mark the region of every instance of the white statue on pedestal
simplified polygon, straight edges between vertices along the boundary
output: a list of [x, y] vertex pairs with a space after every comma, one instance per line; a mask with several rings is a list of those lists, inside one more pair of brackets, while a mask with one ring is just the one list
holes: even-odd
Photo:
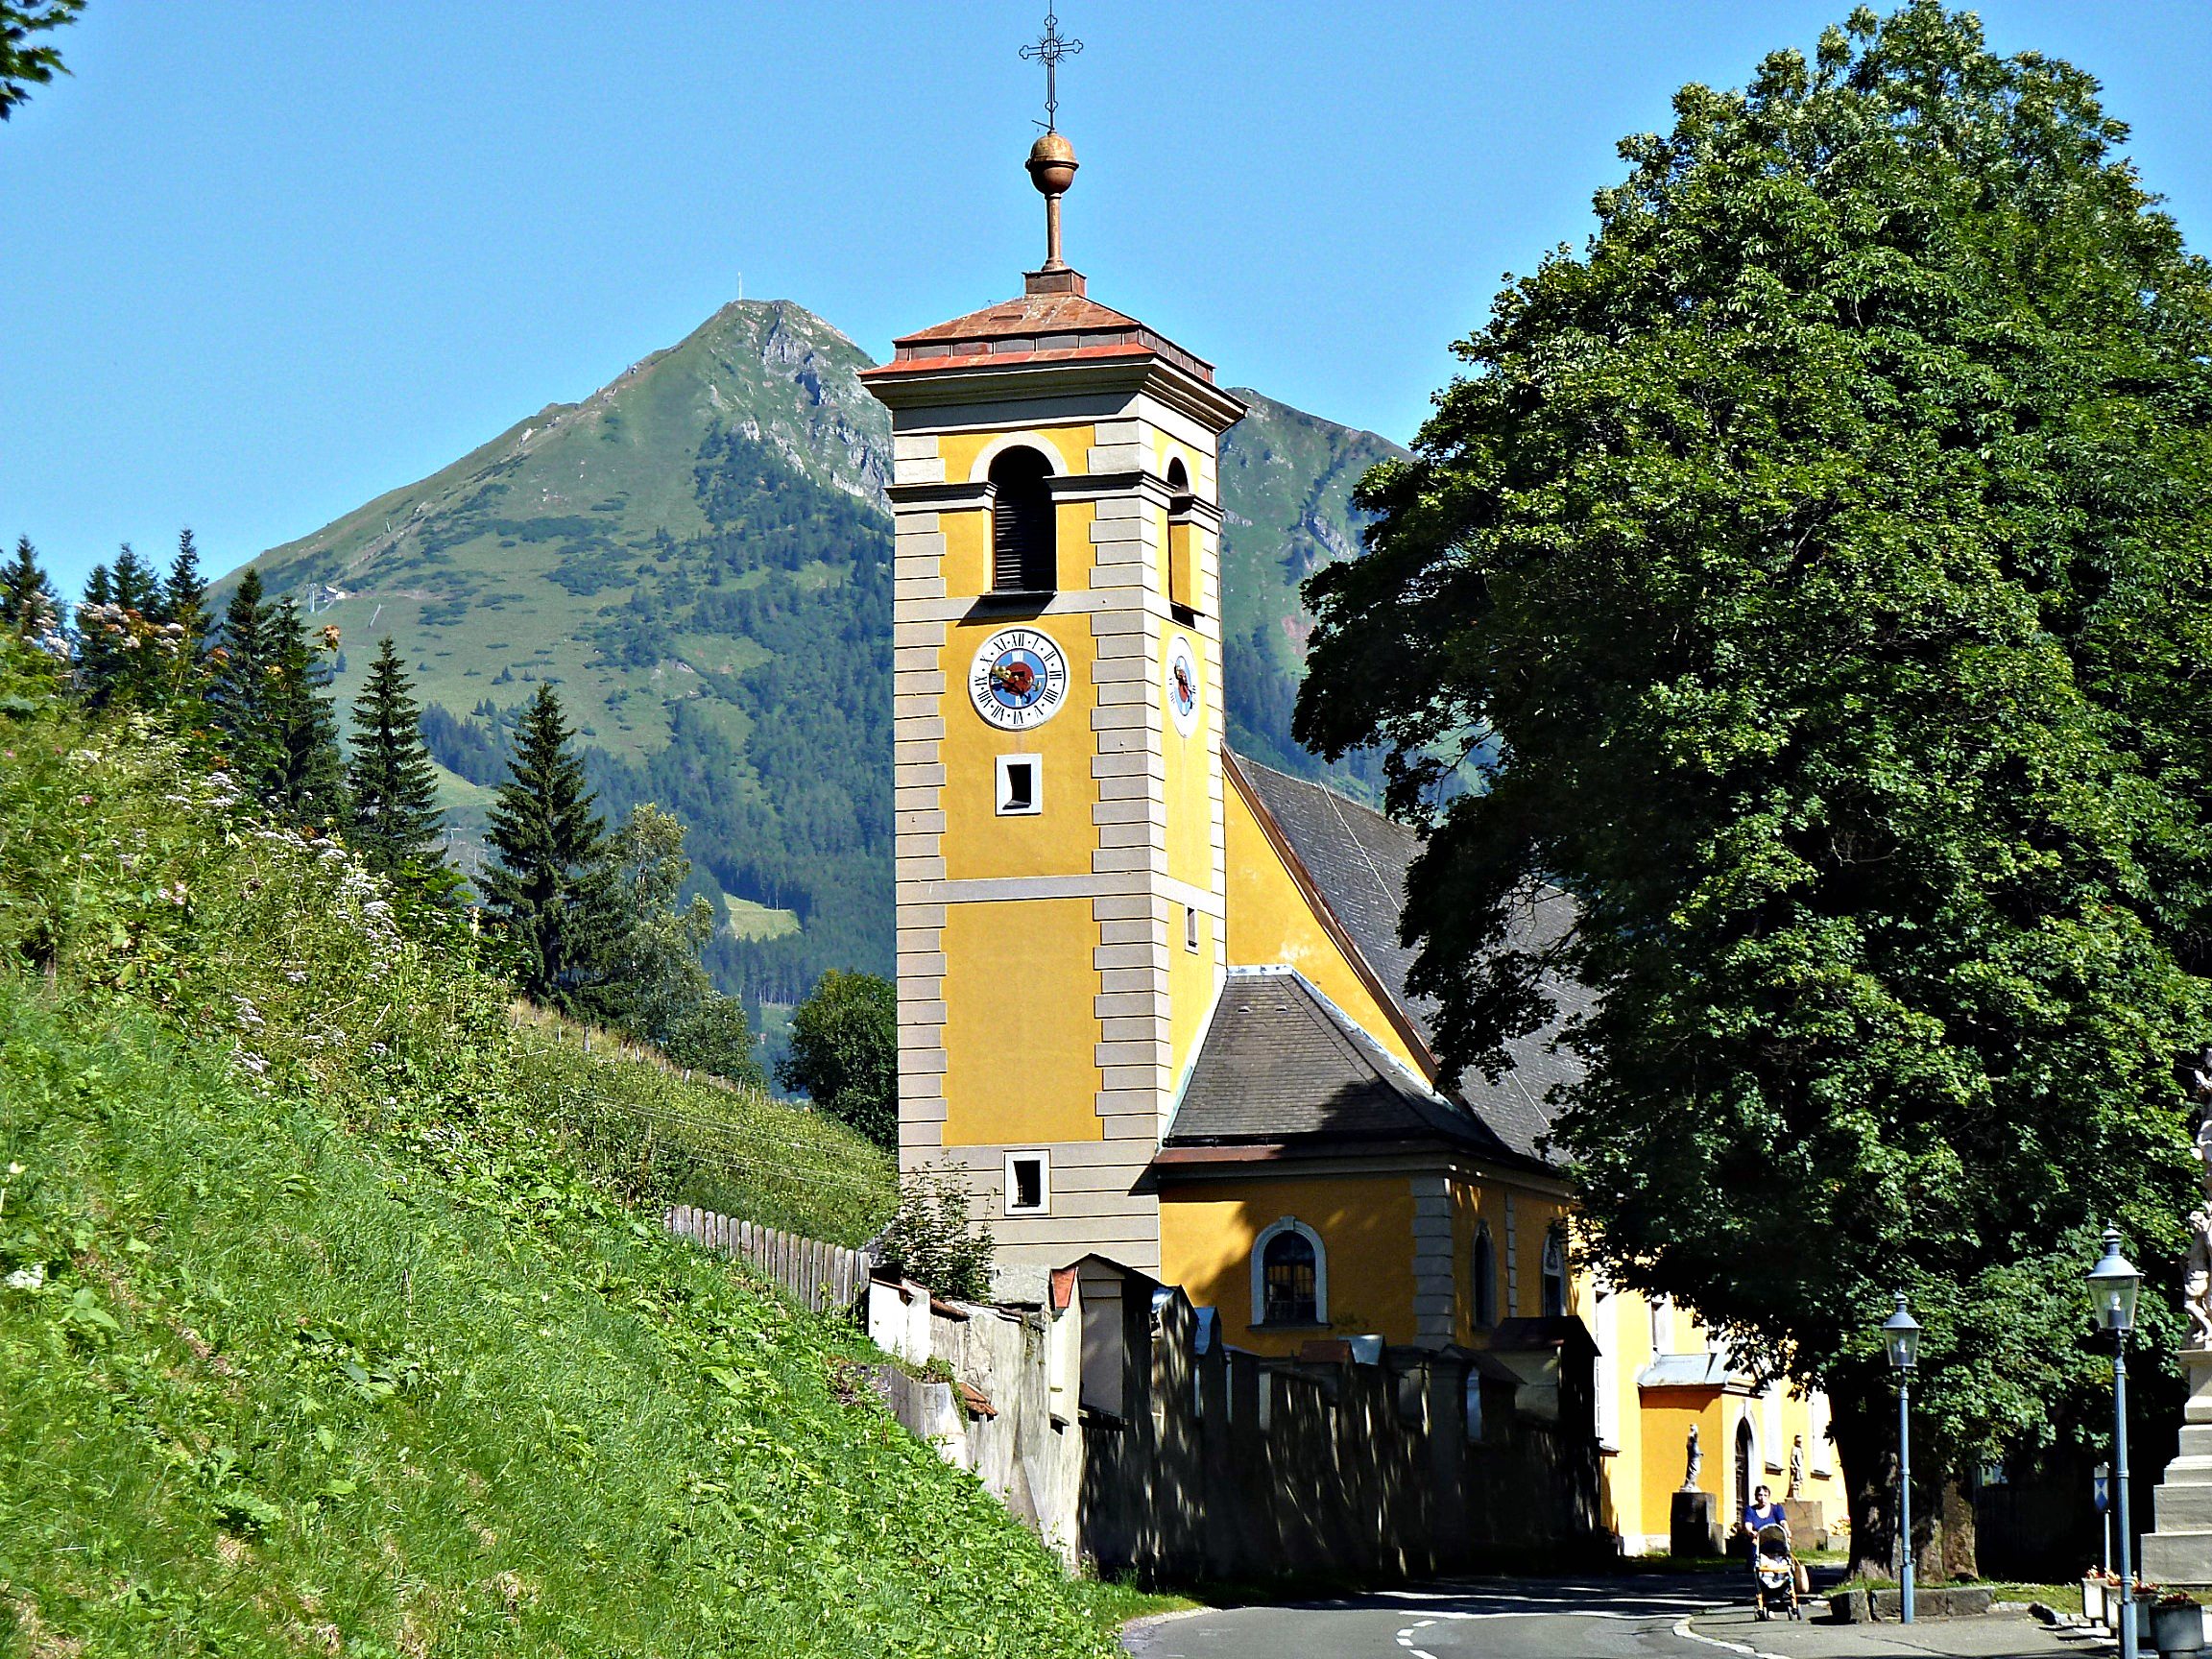
[[[2187, 1219], [2190, 1240], [2184, 1282], [2184, 1303], [2191, 1329], [2183, 1346], [2196, 1350], [2212, 1350], [2212, 1118], [2208, 1118], [2198, 1133], [2197, 1143], [2204, 1199]], [[2196, 1073], [2200, 1097], [2212, 1093], [2212, 1081], [2201, 1070]]]
[[1690, 1492], [1698, 1490], [1698, 1481], [1702, 1461], [1702, 1455], [1698, 1427], [1693, 1423], [1688, 1431], [1686, 1446], [1687, 1466], [1684, 1481], [1680, 1490]]

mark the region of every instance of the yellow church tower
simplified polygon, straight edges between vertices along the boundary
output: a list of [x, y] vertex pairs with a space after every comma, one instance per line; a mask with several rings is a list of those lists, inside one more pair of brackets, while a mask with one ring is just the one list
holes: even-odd
[[893, 416], [896, 524], [894, 654], [901, 1168], [954, 1171], [996, 1234], [1000, 1263], [1057, 1268], [1090, 1249], [1152, 1273], [1161, 1265], [1160, 1207], [1145, 1175], [1224, 971], [1224, 864], [1217, 445], [1244, 406], [1214, 384], [1213, 367], [1133, 319], [1094, 302], [1060, 252], [1060, 203], [1079, 165], [1066, 137], [1048, 128], [1026, 162], [1046, 207], [1046, 259], [1014, 299], [896, 341], [894, 358], [862, 375]]

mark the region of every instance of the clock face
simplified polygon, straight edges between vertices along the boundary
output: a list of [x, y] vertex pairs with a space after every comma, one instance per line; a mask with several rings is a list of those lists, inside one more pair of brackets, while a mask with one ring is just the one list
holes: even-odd
[[978, 713], [993, 726], [1007, 731], [1026, 731], [1041, 725], [1063, 708], [1069, 687], [1068, 666], [1061, 650], [1049, 637], [1033, 628], [1018, 627], [1001, 630], [986, 639], [975, 653], [970, 676], [970, 696]]
[[1166, 662], [1164, 687], [1167, 708], [1177, 732], [1185, 737], [1190, 736], [1197, 726], [1200, 698], [1200, 681], [1193, 651], [1188, 638], [1180, 635], [1171, 636]]

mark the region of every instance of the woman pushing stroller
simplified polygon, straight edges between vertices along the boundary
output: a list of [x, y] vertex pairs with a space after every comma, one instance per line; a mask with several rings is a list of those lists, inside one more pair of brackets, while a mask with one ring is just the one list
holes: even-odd
[[1803, 1618], [1797, 1598], [1797, 1572], [1785, 1507], [1773, 1501], [1769, 1487], [1761, 1483], [1742, 1518], [1743, 1528], [1749, 1541], [1750, 1565], [1753, 1573], [1757, 1617], [1767, 1621], [1778, 1608], [1793, 1619]]

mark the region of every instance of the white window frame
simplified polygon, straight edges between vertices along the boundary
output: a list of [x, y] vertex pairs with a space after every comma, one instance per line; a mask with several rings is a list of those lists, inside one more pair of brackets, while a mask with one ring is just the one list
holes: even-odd
[[[1003, 1214], [1010, 1218], [1050, 1214], [1051, 1190], [1049, 1151], [1041, 1149], [1008, 1150], [1004, 1155]], [[1033, 1207], [1018, 1207], [1014, 1201], [1018, 1190], [1015, 1173], [1016, 1163], [1033, 1161], [1039, 1165], [1040, 1178], [1039, 1183], [1040, 1204]]]
[[1327, 1251], [1321, 1237], [1313, 1228], [1292, 1216], [1286, 1215], [1261, 1232], [1253, 1243], [1250, 1255], [1251, 1298], [1250, 1316], [1253, 1328], [1265, 1328], [1264, 1257], [1267, 1246], [1276, 1238], [1286, 1233], [1294, 1233], [1306, 1238], [1313, 1249], [1315, 1275], [1315, 1328], [1328, 1325]]
[[[1042, 815], [1042, 756], [1035, 754], [1015, 754], [997, 756], [995, 774], [995, 812], [1002, 816]], [[1029, 768], [1031, 788], [1028, 805], [1010, 805], [1010, 767], [1023, 764]]]

